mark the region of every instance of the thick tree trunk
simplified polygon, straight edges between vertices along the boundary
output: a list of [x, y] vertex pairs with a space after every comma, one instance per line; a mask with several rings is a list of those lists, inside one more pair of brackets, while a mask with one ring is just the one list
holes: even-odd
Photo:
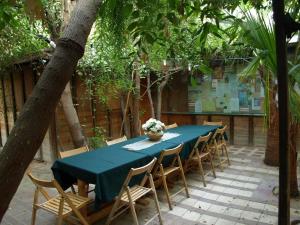
[[86, 0], [79, 2], [74, 10], [69, 24], [66, 28], [62, 36], [58, 41], [56, 49], [31, 95], [24, 106], [22, 111], [0, 155], [0, 221], [1, 221], [19, 185], [28, 166], [32, 160], [42, 142], [49, 125], [51, 119], [55, 111], [56, 106], [67, 83], [70, 79], [79, 60], [83, 55], [85, 45], [93, 23], [94, 23], [101, 0]]
[[147, 74], [147, 93], [150, 107], [151, 117], [151, 118], [155, 118], [155, 114], [153, 101], [152, 97], [151, 88], [151, 83], [150, 74], [151, 73]]
[[[79, 119], [75, 108], [73, 102], [71, 90], [70, 83], [68, 83], [65, 88], [61, 97], [60, 102], [62, 106], [64, 113], [71, 135], [74, 146], [76, 148], [82, 147], [82, 146], [87, 144], [83, 133], [81, 128]], [[63, 27], [62, 25], [63, 30], [67, 25], [69, 22], [71, 13], [73, 10], [77, 2], [77, 0], [73, 1], [69, 0], [64, 0]]]
[[269, 121], [269, 125], [267, 131], [267, 143], [264, 160], [265, 164], [272, 166], [279, 166], [279, 114], [277, 105], [276, 100], [276, 87], [272, 87], [274, 88], [270, 88], [269, 94], [270, 110]]
[[77, 148], [84, 146], [86, 143], [80, 124], [78, 116], [73, 103], [70, 85], [70, 83], [68, 82], [62, 94], [60, 101], [62, 105], [64, 113], [71, 135], [74, 146]]
[[290, 152], [290, 193], [291, 197], [294, 197], [299, 196], [298, 184], [297, 175], [297, 157], [296, 142], [298, 130], [298, 124], [296, 123], [290, 122], [289, 128], [290, 140], [290, 144], [289, 148]]
[[132, 136], [135, 137], [141, 135], [140, 117], [139, 112], [140, 114], [140, 75], [136, 72], [135, 71], [134, 83], [135, 87], [133, 95], [132, 104], [132, 111], [133, 127], [133, 131]]

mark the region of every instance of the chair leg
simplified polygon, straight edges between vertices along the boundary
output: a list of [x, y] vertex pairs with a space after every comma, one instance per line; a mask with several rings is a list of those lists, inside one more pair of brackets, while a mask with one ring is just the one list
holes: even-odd
[[171, 204], [170, 195], [168, 189], [167, 183], [165, 175], [162, 174], [162, 176], [163, 184], [167, 199], [170, 211], [171, 210], [173, 209]]
[[89, 225], [89, 224], [79, 211], [77, 209], [75, 210], [73, 209], [74, 212], [83, 225]]
[[231, 164], [229, 158], [226, 144], [222, 145], [225, 146], [222, 148], [224, 148], [227, 159], [229, 167]]
[[202, 165], [201, 159], [198, 159], [198, 163], [201, 177], [202, 177], [202, 179], [204, 187], [206, 187], [206, 183], [205, 179], [204, 172]]
[[213, 163], [213, 159], [211, 153], [209, 153], [209, 158], [211, 167], [213, 174], [213, 175], [216, 179], [216, 174], [215, 169]]
[[135, 225], [139, 225], [135, 209], [135, 204], [131, 199], [130, 197], [129, 201], [130, 207], [134, 222]]
[[188, 188], [184, 173], [182, 166], [181, 165], [180, 170], [181, 175], [183, 182], [184, 186], [187, 198], [191, 197], [189, 195]]
[[62, 197], [60, 201], [59, 208], [58, 216], [58, 220], [57, 225], [62, 225], [63, 223], [63, 216], [64, 202], [65, 201], [63, 197]]
[[33, 205], [32, 216], [31, 225], [35, 225], [36, 217], [37, 210]]
[[114, 214], [117, 210], [119, 206], [120, 202], [120, 198], [119, 195], [111, 210], [107, 220], [106, 221], [105, 225], [110, 225], [111, 221], [112, 223], [112, 219], [114, 215]]
[[63, 218], [64, 217], [60, 216], [59, 215], [57, 225], [63, 225]]
[[154, 202], [158, 213], [158, 217], [159, 219], [160, 225], [163, 225], [162, 216], [161, 217], [161, 212], [159, 204], [157, 195], [155, 187], [153, 180], [152, 175], [150, 175], [150, 186], [151, 186], [154, 197]]
[[216, 149], [216, 153], [219, 163], [220, 170], [223, 172], [222, 162], [219, 150], [218, 146]]

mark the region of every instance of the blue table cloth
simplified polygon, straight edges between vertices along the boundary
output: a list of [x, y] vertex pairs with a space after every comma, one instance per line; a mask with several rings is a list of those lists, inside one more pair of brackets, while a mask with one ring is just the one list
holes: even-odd
[[173, 148], [182, 143], [185, 145], [181, 153], [181, 157], [186, 160], [196, 141], [199, 136], [206, 135], [210, 132], [214, 132], [219, 126], [204, 126], [189, 125], [185, 126], [182, 126], [168, 130], [168, 132], [181, 134], [179, 136], [163, 141], [157, 143], [148, 148], [137, 151], [128, 150], [123, 146], [146, 139], [146, 136], [142, 136], [130, 139], [124, 142], [96, 149], [92, 151], [61, 159], [56, 160], [51, 168], [55, 178], [65, 190], [79, 179], [91, 184], [95, 184], [96, 200], [102, 202], [110, 202], [118, 194], [125, 179], [130, 169], [131, 168], [143, 166], [149, 162], [155, 157], [159, 157], [161, 151], [169, 148]]

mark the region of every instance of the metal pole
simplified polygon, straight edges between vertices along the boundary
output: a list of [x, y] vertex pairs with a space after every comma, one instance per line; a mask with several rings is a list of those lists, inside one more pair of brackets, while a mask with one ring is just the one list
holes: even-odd
[[288, 133], [289, 129], [289, 121], [288, 98], [288, 87], [287, 64], [286, 41], [285, 27], [284, 24], [284, 0], [272, 0], [273, 6], [275, 25], [276, 46], [277, 60], [277, 68], [278, 90], [279, 119], [279, 154], [280, 158], [279, 179], [279, 201], [278, 224], [281, 225], [286, 225], [290, 224], [290, 181], [289, 164], [290, 158], [288, 141], [289, 135]]

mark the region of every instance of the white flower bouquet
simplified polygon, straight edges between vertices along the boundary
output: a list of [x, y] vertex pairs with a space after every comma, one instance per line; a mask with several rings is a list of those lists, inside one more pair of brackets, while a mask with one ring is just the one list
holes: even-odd
[[158, 140], [163, 136], [165, 128], [165, 124], [158, 120], [151, 118], [146, 122], [146, 123], [142, 125], [142, 129], [143, 129], [145, 134], [149, 137], [150, 140]]

